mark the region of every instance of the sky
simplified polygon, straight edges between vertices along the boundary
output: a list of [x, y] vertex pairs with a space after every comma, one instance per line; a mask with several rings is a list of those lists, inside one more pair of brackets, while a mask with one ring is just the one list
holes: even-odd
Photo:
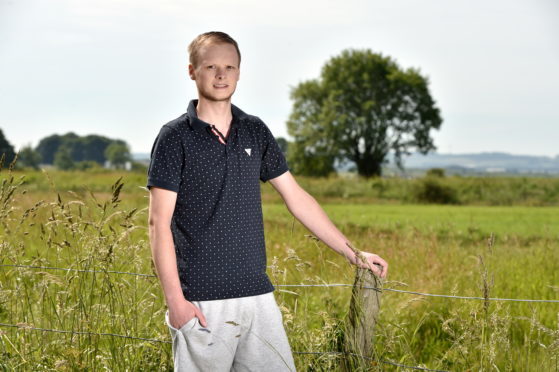
[[393, 58], [402, 69], [417, 68], [429, 81], [429, 90], [443, 118], [441, 129], [432, 133], [438, 153], [506, 152], [515, 154], [557, 156], [559, 151], [559, 3], [554, 0], [394, 0], [388, 1], [366, 0], [281, 0], [201, 0], [104, 0], [86, 1], [64, 0], [0, 0], [0, 129], [16, 149], [26, 145], [36, 146], [41, 138], [56, 133], [98, 134], [127, 141], [133, 153], [148, 153], [161, 126], [184, 113], [189, 101], [198, 94], [187, 73], [188, 57], [186, 49], [191, 40], [201, 33], [214, 30], [228, 32], [239, 44], [242, 54], [241, 77], [232, 102], [243, 110], [263, 119], [275, 135], [289, 138], [285, 124], [291, 110], [290, 90], [300, 82], [319, 77], [322, 65], [345, 49], [367, 49]]

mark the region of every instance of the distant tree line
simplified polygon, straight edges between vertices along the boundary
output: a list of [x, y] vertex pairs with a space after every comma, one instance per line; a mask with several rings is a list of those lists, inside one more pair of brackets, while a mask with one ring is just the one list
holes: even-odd
[[[19, 150], [17, 162], [18, 166], [27, 167], [38, 169], [41, 164], [53, 165], [62, 170], [79, 169], [87, 169], [104, 165], [107, 160], [116, 168], [122, 168], [131, 159], [130, 148], [124, 140], [112, 139], [98, 135], [91, 135], [81, 136], [70, 132], [63, 135], [54, 134], [42, 139], [34, 149], [31, 145], [24, 146]], [[0, 128], [0, 154], [5, 154], [4, 164], [12, 162], [15, 156], [15, 150], [5, 137]]]

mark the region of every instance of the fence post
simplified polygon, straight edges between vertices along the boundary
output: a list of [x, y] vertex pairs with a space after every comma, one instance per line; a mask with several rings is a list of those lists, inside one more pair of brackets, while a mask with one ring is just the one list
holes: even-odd
[[[356, 273], [355, 282], [352, 290], [352, 294], [349, 311], [345, 321], [344, 351], [346, 355], [344, 359], [343, 368], [344, 371], [367, 370], [375, 363], [369, 359], [354, 356], [350, 354], [362, 355], [368, 358], [373, 358], [374, 352], [373, 348], [375, 336], [374, 331], [380, 309], [380, 304], [382, 285], [382, 280], [374, 274], [368, 269], [356, 268]], [[364, 289], [362, 286], [378, 288], [378, 290], [372, 289]]]

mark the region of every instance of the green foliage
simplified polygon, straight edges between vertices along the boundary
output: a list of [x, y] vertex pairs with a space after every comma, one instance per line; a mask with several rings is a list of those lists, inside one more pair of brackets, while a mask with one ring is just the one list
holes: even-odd
[[69, 170], [73, 168], [74, 166], [74, 162], [72, 158], [70, 152], [72, 151], [66, 146], [63, 146], [59, 147], [55, 154], [54, 159], [54, 165], [61, 170]]
[[277, 137], [276, 140], [281, 150], [284, 154], [284, 155], [288, 153], [289, 142], [284, 138], [282, 137]]
[[441, 178], [445, 177], [445, 169], [441, 168], [431, 168], [426, 172], [426, 176], [429, 177], [437, 177]]
[[289, 148], [287, 160], [290, 170], [293, 174], [314, 177], [326, 177], [335, 172], [334, 165], [334, 157], [325, 153], [322, 153], [314, 151], [310, 148], [305, 148], [303, 144], [299, 143], [292, 143]]
[[133, 172], [147, 174], [148, 166], [142, 163], [134, 161], [132, 161], [132, 166], [131, 171]]
[[102, 136], [96, 135], [79, 136], [74, 133], [70, 132], [63, 135], [55, 134], [42, 139], [35, 150], [41, 154], [43, 163], [48, 164], [54, 164], [56, 152], [63, 146], [67, 148], [72, 161], [76, 162], [85, 161], [94, 161], [103, 166], [106, 159], [105, 152], [108, 146], [114, 143], [121, 145], [127, 146], [125, 141], [119, 140], [114, 140]]
[[[56, 153], [63, 142], [63, 137], [59, 135], [55, 134], [41, 139], [37, 146], [36, 151], [41, 155], [42, 161], [46, 164], [54, 164], [54, 158]], [[67, 141], [75, 137], [75, 134], [68, 133], [66, 136]]]
[[20, 166], [27, 167], [37, 170], [41, 162], [41, 155], [36, 151], [29, 145], [24, 147], [19, 151], [18, 156], [18, 160], [17, 164]]
[[13, 160], [15, 156], [15, 152], [13, 147], [4, 136], [2, 129], [0, 129], [0, 156], [5, 153], [4, 157], [4, 161], [7, 163], [11, 163]]
[[[497, 177], [493, 178], [483, 177], [431, 177], [411, 179], [399, 178], [368, 178], [349, 176], [333, 176], [328, 178], [316, 179], [301, 176], [297, 177], [298, 183], [313, 196], [323, 201], [346, 203], [348, 198], [365, 203], [398, 203], [402, 204], [417, 203], [435, 203], [441, 198], [428, 199], [417, 196], [427, 192], [424, 190], [442, 189], [442, 194], [446, 196], [439, 202], [446, 203], [450, 202], [466, 205], [483, 205], [506, 206], [516, 205], [531, 206], [559, 206], [559, 178], [535, 178]], [[271, 186], [263, 185], [264, 194], [263, 198], [267, 201], [281, 202], [281, 198], [277, 195]]]
[[102, 168], [98, 163], [94, 161], [89, 160], [87, 161], [80, 161], [75, 163], [72, 168], [73, 169], [81, 171], [87, 171], [91, 172], [92, 171], [102, 169]]
[[[292, 158], [302, 162], [313, 162], [314, 155], [319, 155], [332, 166], [334, 160], [355, 162], [359, 175], [367, 177], [380, 175], [389, 150], [394, 151], [397, 164], [401, 166], [401, 157], [414, 149], [424, 154], [435, 148], [429, 131], [439, 129], [442, 122], [439, 111], [429, 92], [427, 78], [421, 76], [418, 70], [410, 68], [404, 71], [391, 59], [367, 50], [345, 50], [338, 56], [331, 58], [324, 66], [319, 79], [302, 82], [292, 90], [293, 108], [287, 123], [289, 133], [294, 139], [293, 152], [302, 154], [292, 154]], [[312, 165], [291, 164], [295, 167], [313, 169]]]
[[455, 204], [459, 203], [456, 191], [450, 186], [439, 181], [438, 176], [427, 176], [414, 188], [414, 194], [415, 200], [421, 203], [450, 204]]
[[121, 143], [111, 143], [105, 150], [104, 154], [106, 159], [110, 161], [112, 165], [118, 169], [123, 168], [126, 162], [131, 161], [131, 156], [130, 151], [128, 145]]

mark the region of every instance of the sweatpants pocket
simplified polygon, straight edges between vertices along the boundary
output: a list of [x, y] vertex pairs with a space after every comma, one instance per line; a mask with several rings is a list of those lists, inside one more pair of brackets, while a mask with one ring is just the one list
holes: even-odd
[[187, 332], [195, 327], [197, 323], [198, 319], [197, 317], [192, 318], [178, 329], [174, 327], [170, 324], [168, 312], [168, 309], [165, 314], [165, 320], [166, 324], [170, 330], [171, 334], [174, 338], [177, 332]]

